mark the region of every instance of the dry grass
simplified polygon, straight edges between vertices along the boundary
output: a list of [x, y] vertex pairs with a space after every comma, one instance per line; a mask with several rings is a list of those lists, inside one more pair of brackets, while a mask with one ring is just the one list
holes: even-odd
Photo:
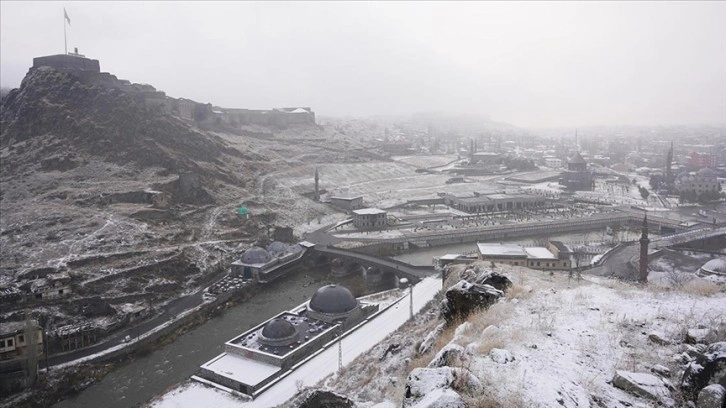
[[684, 284], [681, 290], [686, 293], [697, 296], [709, 297], [721, 292], [723, 289], [718, 285], [712, 282], [706, 281], [707, 280], [695, 279], [697, 280], [692, 280]]

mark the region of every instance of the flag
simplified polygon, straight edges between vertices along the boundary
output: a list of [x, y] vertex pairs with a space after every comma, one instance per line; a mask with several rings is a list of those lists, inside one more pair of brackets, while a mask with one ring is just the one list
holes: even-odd
[[64, 17], [68, 24], [69, 26], [71, 23], [71, 21], [65, 9], [65, 8], [63, 9], [64, 13]]

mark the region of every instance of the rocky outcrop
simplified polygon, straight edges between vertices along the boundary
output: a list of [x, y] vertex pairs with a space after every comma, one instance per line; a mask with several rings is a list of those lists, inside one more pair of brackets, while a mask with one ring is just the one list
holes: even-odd
[[681, 381], [681, 388], [686, 397], [690, 399], [695, 400], [701, 390], [705, 387], [711, 384], [720, 384], [726, 387], [726, 342], [717, 342], [708, 346], [703, 354], [697, 355], [695, 359], [689, 363], [684, 372]]
[[652, 374], [642, 373], [638, 373], [618, 370], [615, 374], [612, 383], [614, 386], [630, 393], [634, 395], [649, 399], [658, 401], [666, 399], [669, 399], [671, 385], [665, 380]]
[[300, 403], [295, 405], [295, 407], [300, 408], [354, 408], [355, 404], [351, 400], [344, 396], [329, 391], [317, 390], [313, 390], [307, 394]]
[[497, 272], [491, 271], [485, 271], [485, 272], [478, 274], [476, 278], [475, 283], [482, 285], [487, 285], [491, 286], [500, 291], [504, 292], [512, 286], [512, 281], [504, 275]]
[[442, 315], [448, 324], [465, 319], [468, 315], [477, 310], [489, 307], [503, 296], [503, 292], [489, 285], [473, 284], [463, 280], [448, 289], [446, 293], [446, 297], [442, 303], [441, 308]]
[[481, 392], [482, 384], [473, 374], [464, 368], [440, 367], [436, 368], [416, 368], [408, 376], [403, 404], [405, 408], [441, 407], [462, 408], [466, 406], [461, 395], [463, 393], [475, 395]]

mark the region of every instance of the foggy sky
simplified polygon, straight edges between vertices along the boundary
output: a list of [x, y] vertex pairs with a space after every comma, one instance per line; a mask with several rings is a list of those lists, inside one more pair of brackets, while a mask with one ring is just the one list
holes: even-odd
[[17, 88], [35, 56], [63, 53], [63, 5], [69, 14], [68, 45], [101, 62], [101, 69], [133, 82], [148, 83], [174, 97], [185, 97], [219, 106], [261, 109], [286, 106], [311, 106], [319, 115], [357, 116], [435, 111], [487, 114], [493, 119], [525, 127], [611, 125], [725, 124], [726, 112], [726, 3], [571, 3], [410, 3], [323, 2], [319, 3], [207, 3], [1, 2], [0, 7], [0, 85]]

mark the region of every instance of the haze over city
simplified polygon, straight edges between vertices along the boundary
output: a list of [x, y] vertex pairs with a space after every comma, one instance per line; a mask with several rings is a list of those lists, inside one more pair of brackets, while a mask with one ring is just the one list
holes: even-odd
[[726, 92], [726, 4], [718, 2], [602, 3], [308, 3], [76, 2], [0, 3], [0, 82], [3, 87], [18, 87], [34, 56], [63, 52], [63, 6], [72, 22], [67, 31], [69, 51], [78, 46], [80, 53], [102, 61], [102, 71], [119, 72], [132, 81], [151, 84], [170, 95], [228, 107], [314, 106], [319, 115], [333, 116], [404, 115], [424, 110], [485, 115], [492, 119], [524, 127], [616, 125], [723, 124], [726, 120], [725, 96]]

